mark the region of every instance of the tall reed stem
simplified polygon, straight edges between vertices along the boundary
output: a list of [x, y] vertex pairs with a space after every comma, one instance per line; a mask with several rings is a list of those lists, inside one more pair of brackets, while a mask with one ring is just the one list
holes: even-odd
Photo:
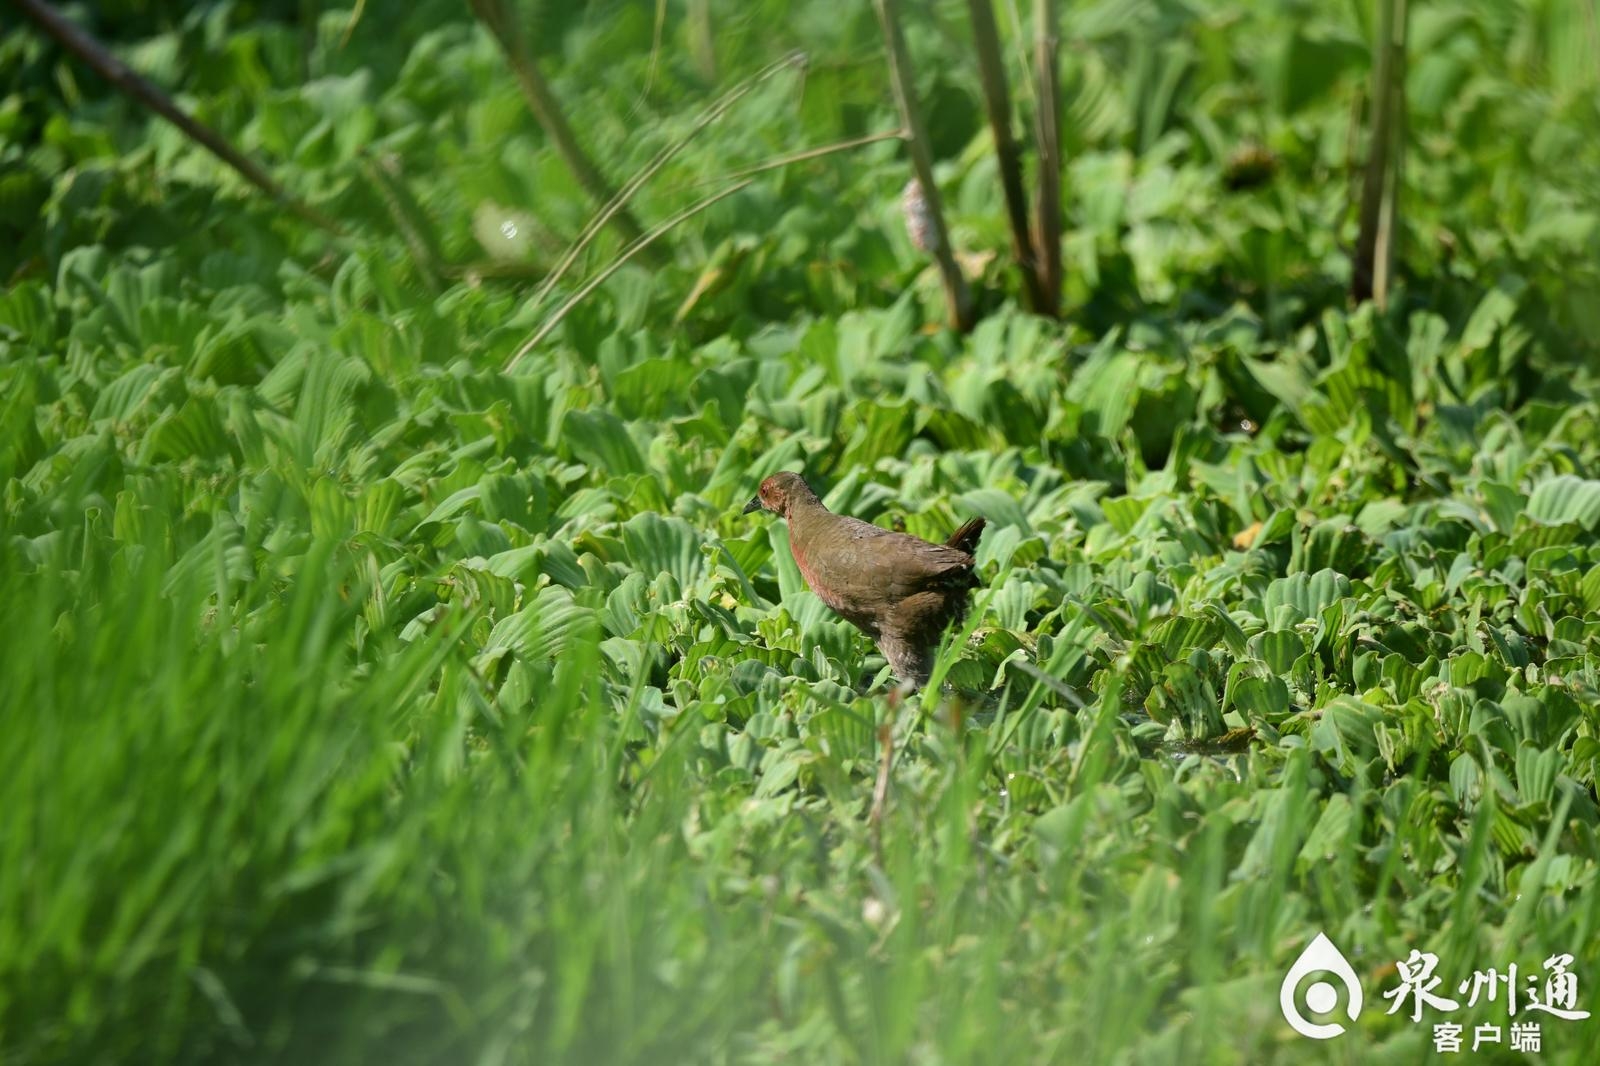
[[1029, 308], [1041, 313], [1055, 314], [1055, 303], [1041, 286], [1032, 236], [1029, 229], [1028, 212], [1019, 148], [1012, 134], [1009, 92], [996, 22], [990, 0], [968, 0], [975, 47], [979, 62], [980, 78], [1008, 215], [1014, 254], [1022, 273], [1023, 289]]
[[887, 47], [892, 84], [901, 115], [916, 178], [919, 185], [931, 229], [929, 250], [935, 258], [941, 278], [952, 328], [964, 332], [972, 326], [972, 302], [969, 288], [955, 260], [933, 171], [932, 153], [915, 95], [912, 65], [898, 19], [897, 7], [894, 0], [874, 0]]

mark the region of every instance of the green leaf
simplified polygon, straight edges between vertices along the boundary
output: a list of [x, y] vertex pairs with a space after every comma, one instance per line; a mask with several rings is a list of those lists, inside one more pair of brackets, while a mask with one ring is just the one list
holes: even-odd
[[540, 590], [523, 609], [504, 618], [494, 626], [484, 647], [486, 653], [503, 648], [510, 649], [521, 659], [531, 661], [556, 659], [581, 643], [596, 640], [597, 619], [594, 611], [577, 603], [567, 589], [559, 585], [550, 585]]
[[1590, 530], [1600, 529], [1600, 480], [1589, 480], [1570, 475], [1561, 475], [1544, 479], [1535, 485], [1529, 498], [1525, 514], [1535, 520], [1550, 526], [1573, 521]]
[[629, 565], [647, 577], [664, 573], [672, 575], [686, 595], [699, 585], [706, 572], [707, 562], [702, 547], [704, 536], [682, 519], [674, 517], [665, 518], [647, 511], [635, 516], [622, 525], [621, 532]]

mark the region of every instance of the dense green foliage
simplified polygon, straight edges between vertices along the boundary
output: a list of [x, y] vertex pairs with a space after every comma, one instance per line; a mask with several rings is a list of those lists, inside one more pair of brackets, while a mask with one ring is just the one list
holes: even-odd
[[[941, 333], [937, 284], [898, 219], [904, 155], [889, 142], [779, 168], [672, 232], [670, 264], [624, 266], [508, 375], [501, 368], [557, 302], [617, 253], [604, 236], [547, 303], [529, 296], [595, 210], [542, 140], [492, 39], [453, 3], [393, 10], [126, 1], [93, 6], [119, 52], [348, 228], [336, 237], [297, 221], [6, 17], [0, 60], [0, 794], [0, 1058], [7, 1062], [301, 1061], [352, 1062], [1416, 1062], [1432, 1034], [1381, 999], [1410, 949], [1436, 952], [1447, 994], [1473, 971], [1574, 953], [1581, 1008], [1600, 1011], [1600, 201], [1600, 29], [1584, 0], [1438, 0], [1414, 11], [1399, 287], [1388, 312], [1348, 311], [1353, 98], [1368, 75], [1363, 6], [1114, 0], [1062, 6], [1067, 312], [1060, 324], [1022, 315], [961, 3], [910, 18], [955, 237], [989, 314], [969, 337]], [[799, 48], [809, 66], [768, 80], [686, 148], [636, 201], [648, 225], [706, 194], [708, 181], [777, 156], [894, 127], [870, 4], [731, 2], [528, 6], [529, 33], [584, 141], [618, 183], [677, 138], [721, 89]], [[804, 468], [835, 508], [932, 537], [986, 514], [979, 607], [942, 657], [951, 688], [893, 701], [872, 647], [803, 588], [778, 522], [736, 514], [763, 475]], [[1349, 953], [1368, 996], [1355, 1031], [1322, 1045], [1295, 1037], [1277, 1012], [1278, 981], [1318, 929]], [[1589, 1062], [1597, 1023], [1544, 1018], [1542, 1062]], [[886, 737], [893, 760], [880, 820], [869, 817]], [[1506, 1025], [1504, 1006], [1476, 1004], [1454, 1020]], [[425, 223], [408, 243], [394, 213]]]

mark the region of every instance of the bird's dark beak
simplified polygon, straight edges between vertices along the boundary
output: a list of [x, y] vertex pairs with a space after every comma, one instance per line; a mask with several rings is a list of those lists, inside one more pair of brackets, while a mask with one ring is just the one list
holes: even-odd
[[748, 514], [762, 509], [763, 505], [761, 500], [758, 496], [752, 498], [742, 509], [741, 514]]

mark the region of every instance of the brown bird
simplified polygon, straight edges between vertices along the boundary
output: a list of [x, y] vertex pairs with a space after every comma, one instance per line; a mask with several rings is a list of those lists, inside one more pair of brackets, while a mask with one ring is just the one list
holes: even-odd
[[929, 680], [935, 651], [945, 629], [965, 618], [971, 589], [978, 587], [973, 555], [986, 522], [981, 516], [966, 522], [941, 545], [830, 512], [798, 473], [780, 472], [765, 479], [742, 513], [765, 510], [787, 518], [792, 555], [806, 583], [824, 604], [872, 638], [898, 678], [920, 688]]

